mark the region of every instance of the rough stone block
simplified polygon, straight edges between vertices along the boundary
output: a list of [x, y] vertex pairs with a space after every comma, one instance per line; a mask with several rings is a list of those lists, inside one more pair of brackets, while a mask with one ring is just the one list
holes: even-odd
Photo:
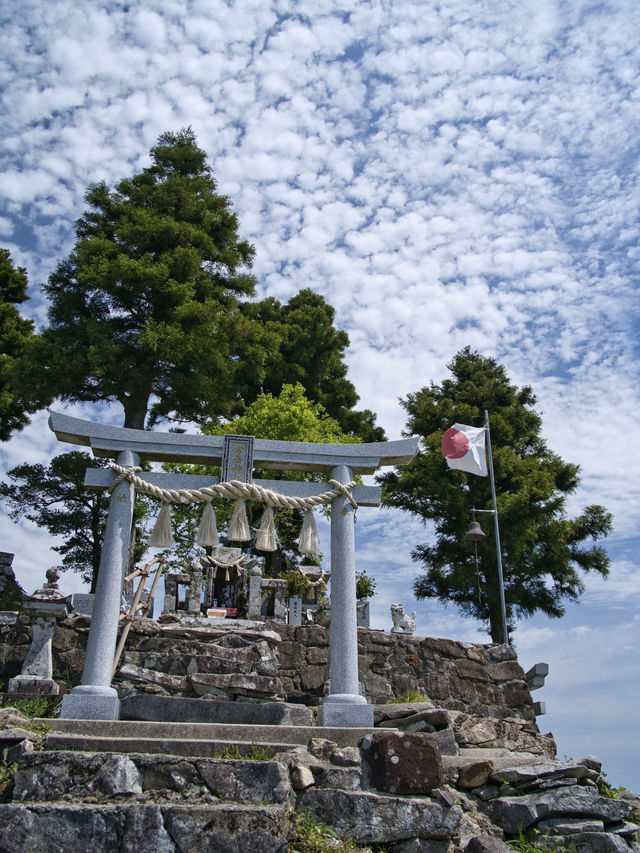
[[493, 769], [493, 763], [488, 760], [483, 761], [478, 761], [466, 766], [460, 768], [457, 785], [464, 790], [472, 789], [486, 784]]
[[488, 681], [489, 675], [488, 677], [487, 667], [471, 660], [460, 660], [455, 663], [455, 669], [460, 678], [467, 679], [471, 679], [479, 681]]
[[459, 806], [445, 807], [431, 800], [412, 800], [389, 796], [379, 796], [370, 793], [342, 791], [310, 787], [301, 795], [297, 810], [304, 812], [308, 810], [311, 817], [329, 824], [340, 837], [356, 837], [360, 843], [386, 843], [416, 838], [439, 840], [450, 839], [461, 821], [462, 811]]
[[517, 661], [513, 660], [509, 661], [504, 661], [496, 663], [490, 663], [486, 666], [486, 670], [490, 678], [498, 682], [514, 680], [518, 679], [524, 681], [525, 677], [524, 671]]
[[472, 837], [469, 841], [464, 849], [464, 853], [512, 853], [513, 848], [509, 847], [505, 842], [492, 836], [482, 835]]
[[443, 783], [442, 758], [436, 741], [430, 734], [418, 734], [398, 733], [387, 731], [376, 731], [361, 742], [362, 757], [368, 771], [368, 783], [378, 790], [396, 794], [426, 794]]
[[630, 812], [630, 806], [623, 801], [604, 798], [593, 788], [578, 786], [571, 786], [541, 793], [534, 793], [516, 797], [502, 797], [491, 802], [489, 808], [491, 817], [509, 834], [517, 834], [520, 829], [525, 830], [540, 820], [560, 816], [592, 817], [601, 819], [606, 823], [614, 823], [626, 819]]

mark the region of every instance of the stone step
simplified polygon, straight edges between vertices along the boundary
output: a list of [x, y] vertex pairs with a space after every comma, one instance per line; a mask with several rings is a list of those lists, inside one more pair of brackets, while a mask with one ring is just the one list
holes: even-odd
[[127, 741], [196, 741], [204, 743], [259, 743], [290, 746], [305, 745], [313, 738], [323, 738], [334, 742], [339, 746], [357, 746], [360, 740], [373, 732], [373, 728], [345, 728], [292, 725], [266, 725], [141, 721], [120, 720], [116, 721], [57, 719], [40, 720], [50, 726], [46, 741], [47, 746], [59, 743], [62, 736], [82, 738], [89, 742], [107, 738], [117, 738]]
[[134, 799], [141, 803], [157, 798], [164, 803], [171, 801], [210, 804], [218, 801], [261, 804], [293, 803], [295, 798], [287, 768], [283, 762], [267, 760], [217, 759], [199, 756], [164, 755], [136, 752], [128, 753], [56, 750], [35, 752], [22, 756], [14, 778], [13, 801], [22, 803], [43, 802], [113, 802], [114, 797]]
[[148, 754], [173, 755], [217, 758], [237, 748], [239, 756], [250, 755], [254, 749], [260, 749], [271, 757], [276, 754], [294, 749], [295, 744], [280, 742], [263, 742], [256, 740], [250, 742], [230, 740], [212, 740], [126, 737], [108, 737], [65, 734], [49, 734], [45, 742], [45, 750], [67, 750], [124, 753], [144, 752]]
[[267, 702], [224, 701], [143, 694], [135, 694], [122, 699], [120, 706], [120, 720], [183, 722], [265, 725], [291, 725], [312, 726], [314, 722], [312, 709], [304, 705], [273, 701]]
[[0, 821], [3, 853], [24, 853], [29, 850], [45, 853], [58, 853], [63, 850], [72, 851], [153, 851], [157, 853], [176, 853], [187, 850], [196, 851], [214, 850], [229, 853], [244, 853], [251, 850], [263, 853], [284, 853], [287, 849], [287, 837], [289, 829], [288, 808], [283, 805], [247, 805], [223, 803], [189, 805], [173, 803], [166, 805], [153, 803], [79, 804], [49, 803], [31, 804], [13, 803], [0, 806]]

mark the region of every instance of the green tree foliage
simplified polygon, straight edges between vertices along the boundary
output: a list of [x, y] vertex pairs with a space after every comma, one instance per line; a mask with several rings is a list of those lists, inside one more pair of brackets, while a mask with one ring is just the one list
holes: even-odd
[[148, 412], [151, 422], [176, 415], [181, 419], [201, 421], [233, 414], [247, 384], [253, 388], [263, 375], [263, 331], [240, 312], [238, 299], [253, 294], [254, 278], [245, 271], [252, 265], [254, 248], [238, 236], [238, 222], [227, 197], [218, 194], [212, 173], [191, 129], [164, 133], [151, 151], [151, 165], [131, 178], [121, 180], [113, 191], [103, 182], [91, 185], [85, 197], [89, 208], [76, 224], [76, 245], [68, 258], [60, 262], [43, 289], [50, 300], [49, 325], [34, 342], [24, 378], [36, 389], [42, 402], [57, 396], [67, 400], [119, 402], [123, 406], [125, 427], [144, 428]]
[[13, 266], [9, 250], [0, 249], [0, 440], [7, 441], [14, 431], [22, 429], [28, 422], [27, 414], [36, 410], [19, 392], [20, 385], [11, 379], [16, 360], [22, 353], [27, 343], [33, 335], [34, 326], [32, 321], [22, 317], [15, 306], [27, 300], [27, 277], [25, 268]]
[[376, 416], [369, 410], [354, 410], [359, 399], [355, 387], [347, 378], [347, 367], [344, 360], [349, 341], [347, 333], [334, 327], [335, 310], [321, 295], [304, 288], [284, 305], [272, 297], [256, 303], [244, 303], [243, 312], [270, 332], [277, 343], [267, 357], [266, 372], [259, 391], [247, 397], [247, 402], [254, 402], [259, 393], [279, 394], [285, 385], [301, 384], [308, 399], [322, 405], [327, 414], [338, 422], [342, 431], [358, 437], [364, 441], [385, 441], [384, 430], [375, 424]]
[[478, 545], [478, 572], [472, 544], [464, 540], [471, 518], [471, 509], [492, 509], [490, 479], [449, 469], [441, 453], [442, 433], [455, 422], [478, 426], [484, 423], [484, 409], [489, 411], [499, 519], [508, 623], [540, 611], [551, 617], [562, 617], [566, 601], [577, 601], [584, 588], [581, 573], [609, 574], [609, 559], [603, 547], [592, 543], [612, 531], [612, 516], [600, 505], [589, 506], [575, 519], [566, 518], [566, 499], [579, 485], [579, 468], [550, 451], [541, 436], [542, 420], [533, 408], [536, 400], [529, 386], [518, 388], [511, 384], [502, 365], [467, 348], [458, 353], [448, 366], [452, 376], [438, 385], [433, 383], [401, 401], [408, 415], [406, 434], [421, 436], [422, 450], [409, 466], [382, 477], [384, 501], [388, 505], [402, 508], [434, 525], [434, 544], [419, 544], [411, 556], [426, 569], [414, 582], [415, 596], [453, 603], [464, 613], [485, 622], [495, 643], [503, 641], [495, 543], [492, 528], [485, 524], [486, 539]]
[[[109, 499], [108, 493], [88, 491], [84, 486], [84, 475], [86, 468], [105, 468], [105, 462], [80, 451], [71, 451], [53, 458], [49, 466], [22, 464], [10, 470], [7, 475], [10, 481], [0, 483], [0, 500], [7, 506], [9, 516], [15, 521], [25, 518], [46, 529], [51, 535], [65, 537], [62, 544], [51, 547], [63, 556], [61, 568], [81, 573], [83, 579], [91, 584], [91, 592], [95, 592]], [[141, 519], [145, 509], [137, 506], [136, 519]], [[142, 554], [139, 547], [136, 559]]]

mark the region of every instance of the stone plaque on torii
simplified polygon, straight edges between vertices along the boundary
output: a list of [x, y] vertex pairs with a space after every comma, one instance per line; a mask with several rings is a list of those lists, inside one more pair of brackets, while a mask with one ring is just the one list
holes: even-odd
[[[374, 506], [380, 505], [380, 487], [356, 485], [346, 492], [354, 474], [372, 474], [381, 466], [408, 464], [418, 450], [418, 438], [397, 441], [356, 444], [324, 444], [254, 439], [252, 443], [253, 462], [260, 468], [328, 473], [340, 485], [331, 501], [331, 587], [332, 615], [330, 633], [331, 693], [323, 699], [320, 721], [323, 726], [373, 726], [373, 708], [358, 691], [357, 626], [354, 529], [355, 505]], [[98, 490], [112, 488], [82, 683], [64, 697], [60, 716], [75, 719], [119, 719], [118, 694], [111, 685], [113, 660], [118, 631], [122, 585], [127, 562], [136, 488], [126, 479], [118, 478], [114, 471], [89, 468], [85, 475], [85, 487]], [[48, 424], [59, 440], [90, 447], [96, 457], [115, 458], [120, 467], [132, 471], [143, 461], [176, 462], [220, 466], [230, 443], [222, 436], [199, 435], [153, 432], [103, 425], [51, 412]], [[164, 489], [202, 489], [217, 481], [208, 476], [135, 471], [139, 479]], [[254, 484], [292, 498], [310, 498], [326, 492], [327, 483], [255, 480]]]

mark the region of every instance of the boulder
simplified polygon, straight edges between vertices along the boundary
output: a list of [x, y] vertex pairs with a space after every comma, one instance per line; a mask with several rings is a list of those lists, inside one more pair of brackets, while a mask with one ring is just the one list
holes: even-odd
[[442, 760], [437, 741], [429, 734], [409, 734], [378, 730], [362, 740], [360, 746], [369, 784], [373, 788], [395, 794], [424, 794], [441, 785], [443, 780]]
[[303, 813], [307, 811], [312, 818], [329, 824], [340, 837], [358, 838], [359, 843], [386, 843], [417, 838], [421, 839], [438, 840], [451, 839], [460, 822], [463, 813], [458, 805], [447, 808], [431, 799], [383, 796], [362, 792], [350, 792], [310, 787], [299, 798], [297, 809]]

